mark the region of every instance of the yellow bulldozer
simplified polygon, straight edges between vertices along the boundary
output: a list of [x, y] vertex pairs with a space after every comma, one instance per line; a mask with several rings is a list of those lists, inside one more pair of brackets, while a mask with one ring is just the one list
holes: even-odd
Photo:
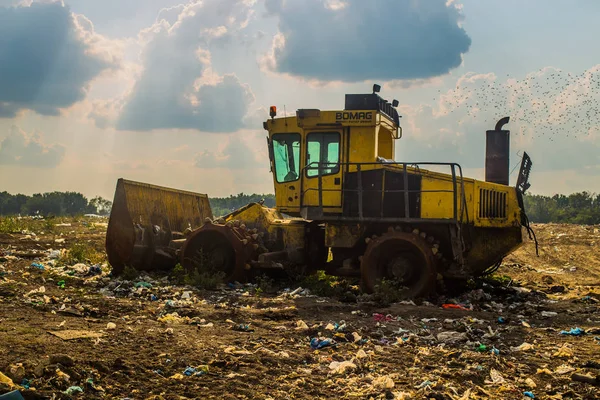
[[293, 269], [305, 274], [321, 270], [334, 275], [360, 277], [362, 291], [373, 292], [384, 279], [393, 282], [404, 297], [425, 296], [435, 288], [438, 279], [463, 280], [494, 271], [503, 258], [521, 245], [525, 235], [532, 232], [524, 210], [523, 195], [527, 188], [532, 159], [524, 152], [516, 187], [509, 186], [509, 131], [502, 129], [509, 118], [500, 119], [495, 129], [486, 132], [485, 182], [464, 177], [459, 164], [446, 162], [415, 162], [393, 161], [396, 141], [402, 137], [397, 101], [389, 102], [381, 97], [379, 85], [374, 85], [372, 94], [346, 94], [344, 110], [299, 109], [294, 116], [277, 117], [276, 106], [270, 107], [270, 118], [262, 125], [268, 133], [268, 149], [276, 203], [274, 209], [254, 202], [218, 218], [213, 216], [207, 195], [171, 189], [119, 179], [107, 231], [106, 246], [109, 261], [116, 276], [127, 266], [140, 270], [169, 269], [180, 263], [188, 272], [219, 271], [227, 282], [244, 281], [259, 271]]

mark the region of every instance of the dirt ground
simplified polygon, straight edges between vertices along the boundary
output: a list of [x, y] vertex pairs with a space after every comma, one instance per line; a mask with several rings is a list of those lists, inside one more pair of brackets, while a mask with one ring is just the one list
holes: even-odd
[[[359, 399], [600, 399], [600, 387], [572, 380], [573, 373], [595, 377], [600, 374], [600, 227], [561, 225], [534, 225], [541, 249], [539, 258], [531, 241], [505, 260], [494, 280], [452, 298], [440, 296], [418, 304], [406, 302], [384, 307], [368, 301], [346, 302], [313, 296], [295, 287], [273, 294], [257, 293], [254, 286], [229, 287], [203, 292], [187, 286], [172, 286], [166, 276], [141, 276], [131, 281], [110, 277], [108, 268], [90, 268], [93, 263], [61, 266], [63, 254], [52, 250], [69, 249], [83, 243], [103, 252], [105, 223], [84, 219], [53, 227], [46, 223], [21, 233], [0, 233], [0, 394], [18, 389], [25, 398], [192, 399], [307, 399], [320, 398]], [[77, 330], [94, 337], [74, 339], [57, 337]], [[442, 304], [461, 304], [464, 309], [443, 309]], [[328, 347], [312, 349], [320, 337]], [[560, 334], [579, 327], [578, 335]]]

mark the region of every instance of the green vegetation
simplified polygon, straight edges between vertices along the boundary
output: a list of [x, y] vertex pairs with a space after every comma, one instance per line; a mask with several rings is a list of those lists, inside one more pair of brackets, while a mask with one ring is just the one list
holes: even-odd
[[59, 264], [68, 265], [73, 265], [79, 263], [86, 263], [97, 264], [101, 263], [105, 261], [105, 254], [97, 251], [94, 247], [87, 243], [75, 243], [61, 256], [59, 260]]
[[136, 280], [139, 275], [139, 273], [136, 269], [131, 266], [127, 265], [124, 269], [122, 275], [121, 275], [124, 280], [127, 280], [131, 281]]
[[4, 217], [0, 216], [0, 233], [18, 233], [24, 231], [32, 231], [35, 223], [35, 221], [31, 219], [27, 219], [14, 217]]
[[173, 282], [177, 284], [184, 284], [196, 287], [196, 288], [210, 290], [216, 289], [225, 280], [225, 274], [215, 268], [202, 251], [199, 251], [197, 256], [195, 258], [195, 264], [192, 271], [186, 271], [182, 265], [178, 263], [171, 272], [170, 277]]
[[20, 194], [12, 195], [6, 192], [0, 192], [0, 215], [31, 215], [54, 216], [72, 216], [90, 213], [105, 215], [109, 215], [112, 204], [111, 202], [100, 197], [96, 197], [89, 201], [83, 194], [75, 192], [54, 192], [39, 194], [28, 196]]
[[600, 196], [585, 191], [578, 193], [574, 193], [568, 196], [562, 195], [555, 195], [551, 197], [538, 195], [528, 195], [524, 196], [525, 210], [531, 222], [547, 223], [552, 222], [557, 223], [590, 224], [600, 224]]

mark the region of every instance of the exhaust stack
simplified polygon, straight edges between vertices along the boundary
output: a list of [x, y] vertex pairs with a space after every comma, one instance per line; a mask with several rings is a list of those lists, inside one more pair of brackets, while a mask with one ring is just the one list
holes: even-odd
[[485, 171], [485, 178], [486, 182], [507, 185], [509, 184], [509, 164], [510, 142], [510, 131], [501, 129], [509, 122], [510, 117], [504, 117], [497, 122], [494, 130], [488, 130], [486, 133], [486, 148]]

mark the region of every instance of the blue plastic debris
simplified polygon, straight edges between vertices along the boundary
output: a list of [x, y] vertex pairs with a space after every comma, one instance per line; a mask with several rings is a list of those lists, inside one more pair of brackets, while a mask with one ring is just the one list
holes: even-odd
[[24, 400], [24, 398], [21, 394], [19, 390], [16, 390], [11, 392], [0, 395], [0, 400]]
[[534, 399], [535, 399], [535, 395], [531, 392], [529, 391], [527, 391], [522, 394], [527, 397], [529, 398]]
[[37, 268], [41, 270], [45, 270], [44, 265], [43, 265], [39, 263], [35, 263], [35, 262], [31, 264], [31, 266]]
[[310, 342], [310, 344], [311, 348], [316, 350], [331, 346], [334, 344], [333, 340], [328, 338], [326, 339], [321, 340], [317, 338], [312, 338]]
[[578, 327], [574, 327], [576, 328], [572, 328], [568, 331], [564, 330], [560, 332], [561, 335], [578, 336], [584, 335], [586, 331]]
[[196, 373], [196, 369], [192, 367], [187, 367], [183, 373], [184, 375], [189, 376], [194, 375], [192, 374]]
[[157, 301], [158, 299], [158, 297], [156, 295], [152, 294], [150, 298], [151, 301]]
[[498, 317], [498, 323], [502, 324], [506, 322], [504, 318], [502, 317]]
[[494, 347], [491, 349], [491, 353], [493, 353], [495, 355], [499, 355], [500, 353], [500, 351]]
[[30, 380], [23, 378], [21, 384], [22, 387], [26, 389], [29, 389], [31, 384]]

